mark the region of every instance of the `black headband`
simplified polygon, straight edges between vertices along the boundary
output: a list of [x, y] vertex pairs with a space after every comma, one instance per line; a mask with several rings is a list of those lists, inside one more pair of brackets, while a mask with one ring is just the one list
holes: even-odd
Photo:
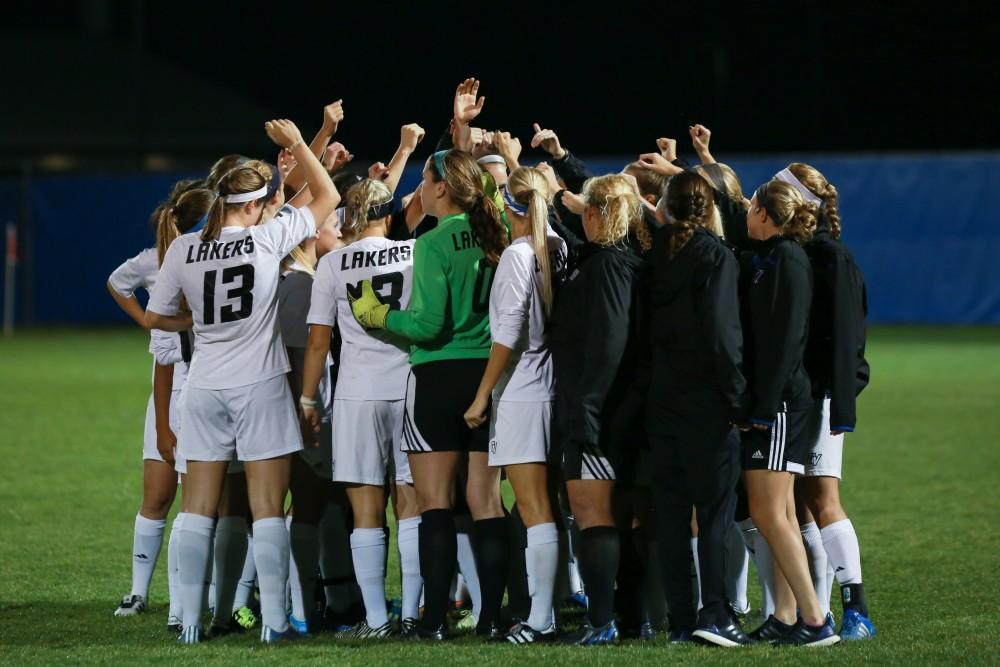
[[368, 211], [367, 216], [367, 220], [369, 221], [381, 219], [391, 214], [393, 209], [393, 200], [391, 197], [389, 200], [372, 206]]

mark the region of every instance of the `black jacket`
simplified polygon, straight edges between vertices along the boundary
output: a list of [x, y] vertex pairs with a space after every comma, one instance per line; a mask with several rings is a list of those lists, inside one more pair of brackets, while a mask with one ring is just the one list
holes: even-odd
[[583, 162], [568, 150], [562, 159], [557, 159], [553, 158], [549, 160], [560, 179], [561, 178], [565, 184], [565, 188], [575, 193], [581, 192], [585, 181], [594, 176]]
[[710, 231], [698, 227], [684, 246], [671, 258], [670, 253], [672, 225], [657, 232], [650, 257], [651, 268], [649, 282], [653, 368], [647, 407], [647, 431], [667, 435], [671, 416], [699, 414], [745, 424], [748, 406], [747, 383], [742, 371], [742, 349], [743, 341], [738, 294], [739, 264], [733, 251]]
[[868, 385], [870, 368], [865, 358], [865, 319], [867, 312], [866, 290], [862, 275], [848, 248], [830, 235], [828, 229], [820, 229], [804, 247], [813, 268], [814, 286], [809, 337], [805, 355], [805, 365], [811, 379], [814, 396], [821, 397], [829, 394], [831, 398], [830, 424], [833, 429], [852, 432], [856, 424], [856, 397]]
[[795, 241], [778, 235], [758, 244], [756, 252], [742, 254], [741, 281], [746, 296], [741, 300], [744, 338], [744, 370], [750, 383], [752, 398], [751, 422], [772, 425], [783, 402], [791, 410], [808, 409], [812, 403], [811, 385], [803, 361], [808, 332], [813, 287], [811, 266], [805, 251]]
[[577, 249], [577, 266], [560, 289], [550, 323], [550, 340], [556, 377], [556, 407], [562, 438], [597, 445], [606, 435], [602, 428], [615, 414], [644, 380], [640, 368], [645, 365], [642, 304], [643, 260], [625, 248], [603, 247], [588, 243]]

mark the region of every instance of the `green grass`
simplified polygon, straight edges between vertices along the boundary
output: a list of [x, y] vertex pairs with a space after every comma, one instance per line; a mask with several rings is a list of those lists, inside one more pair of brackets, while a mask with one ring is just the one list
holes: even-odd
[[141, 431], [151, 365], [143, 335], [130, 331], [30, 331], [0, 342], [0, 664], [73, 662], [195, 664], [209, 660], [235, 664], [287, 661], [318, 664], [577, 664], [685, 662], [765, 664], [886, 663], [985, 663], [1000, 660], [1000, 556], [1000, 493], [1000, 329], [886, 329], [873, 330], [869, 353], [874, 380], [860, 402], [860, 431], [848, 437], [843, 498], [863, 544], [866, 589], [880, 635], [874, 641], [815, 652], [757, 647], [733, 653], [699, 647], [629, 643], [613, 650], [485, 646], [466, 638], [441, 647], [395, 643], [366, 648], [340, 645], [325, 637], [271, 649], [260, 647], [253, 635], [228, 638], [191, 649], [177, 647], [164, 629], [166, 609], [165, 553], [153, 581], [153, 612], [137, 618], [114, 619], [111, 612], [129, 584], [132, 521], [141, 496]]

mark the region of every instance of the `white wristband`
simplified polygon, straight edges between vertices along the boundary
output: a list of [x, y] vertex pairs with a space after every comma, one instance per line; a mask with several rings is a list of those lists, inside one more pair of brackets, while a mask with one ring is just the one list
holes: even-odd
[[301, 396], [299, 400], [300, 406], [311, 409], [315, 409], [318, 407], [318, 403], [316, 400]]
[[295, 142], [287, 148], [288, 152], [293, 150], [299, 145], [303, 143], [303, 139], [301, 138]]

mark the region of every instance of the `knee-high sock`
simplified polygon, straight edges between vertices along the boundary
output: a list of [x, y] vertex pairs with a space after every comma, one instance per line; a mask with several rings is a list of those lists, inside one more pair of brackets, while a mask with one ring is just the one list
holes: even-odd
[[527, 624], [535, 630], [545, 630], [553, 624], [553, 596], [559, 556], [559, 534], [555, 523], [546, 523], [527, 528], [527, 544], [525, 556], [528, 570], [531, 574], [529, 589], [531, 600], [531, 608]]
[[578, 554], [580, 572], [589, 601], [587, 617], [593, 627], [602, 627], [613, 619], [614, 585], [619, 563], [619, 538], [617, 529], [609, 526], [600, 526], [580, 530], [580, 548]]
[[482, 608], [482, 598], [476, 562], [470, 534], [471, 525], [468, 530], [461, 530], [462, 521], [458, 520], [460, 528], [456, 535], [456, 555], [458, 568], [469, 594], [473, 607], [472, 611], [474, 618], [479, 619]]
[[836, 577], [841, 586], [841, 597], [844, 608], [856, 608], [865, 616], [869, 615], [862, 582], [862, 574], [859, 543], [854, 527], [849, 518], [828, 525], [821, 529], [823, 543]]
[[219, 519], [216, 527], [214, 556], [216, 585], [214, 606], [217, 625], [227, 627], [230, 623], [233, 604], [247, 554], [247, 523], [245, 517], [226, 516]]
[[816, 523], [812, 522], [800, 526], [800, 530], [804, 544], [814, 588], [824, 617], [829, 613], [830, 609], [829, 589], [826, 580], [828, 565], [828, 558], [823, 543], [822, 535]]
[[131, 594], [148, 598], [148, 590], [162, 544], [166, 521], [149, 519], [137, 513], [134, 524], [132, 583]]
[[775, 604], [774, 591], [774, 566], [772, 553], [763, 534], [758, 531], [755, 537], [755, 560], [758, 579], [762, 592], [763, 615], [765, 619], [774, 613]]
[[482, 608], [476, 624], [481, 628], [488, 628], [489, 624], [498, 623], [509, 567], [510, 546], [509, 541], [508, 521], [506, 517], [500, 517], [475, 521], [473, 527], [473, 542], [482, 599]]
[[179, 574], [183, 623], [184, 628], [200, 625], [204, 599], [204, 594], [210, 559], [210, 552], [214, 534], [215, 520], [211, 517], [190, 513], [186, 513], [178, 538], [179, 542], [178, 548]]
[[456, 537], [454, 515], [451, 509], [435, 509], [422, 512], [419, 530], [420, 567], [424, 582], [425, 608], [422, 625], [427, 628], [437, 628], [445, 623], [448, 604], [449, 589], [456, 565]]
[[388, 621], [385, 600], [385, 554], [387, 547], [384, 531], [380, 528], [355, 528], [350, 537], [356, 577], [361, 590], [365, 606], [367, 623], [372, 628], [379, 628]]
[[698, 554], [698, 537], [692, 537], [690, 541], [695, 577], [696, 604], [695, 606], [696, 612], [702, 608], [703, 604], [701, 592], [701, 577], [700, 564]]
[[740, 527], [734, 522], [730, 522], [730, 526], [726, 536], [729, 555], [727, 564], [726, 583], [728, 597], [736, 611], [743, 614], [749, 612], [749, 603], [747, 595], [747, 583], [749, 558]]
[[168, 544], [168, 569], [169, 605], [168, 617], [180, 619], [182, 615], [181, 593], [179, 575], [179, 533], [182, 526], [184, 513], [180, 512], [176, 515], [172, 524]]
[[353, 594], [355, 586], [352, 554], [350, 546], [350, 517], [344, 507], [337, 503], [331, 503], [327, 506], [320, 524], [320, 567], [324, 580], [335, 582], [323, 584], [327, 607], [335, 613], [343, 613], [348, 609], [353, 601]]
[[319, 531], [317, 525], [298, 522], [293, 519], [289, 529], [289, 537], [291, 554], [289, 579], [292, 583], [293, 563], [298, 586], [298, 606], [293, 595], [293, 614], [296, 618], [307, 622], [312, 620], [313, 612], [315, 606], [316, 584], [316, 574], [319, 568]]
[[566, 529], [567, 537], [567, 552], [566, 573], [568, 586], [571, 595], [584, 592], [584, 584], [579, 569], [579, 564], [577, 558], [577, 554], [580, 540], [578, 532], [571, 527]]
[[262, 623], [280, 633], [288, 629], [288, 622], [286, 612], [286, 583], [288, 578], [289, 540], [284, 517], [272, 517], [255, 521], [253, 525], [254, 540], [253, 544], [255, 561], [257, 567], [260, 592]]
[[419, 549], [419, 526], [421, 521], [420, 516], [398, 521], [397, 542], [399, 554], [401, 574], [402, 619], [418, 619], [419, 611], [419, 605], [423, 584], [420, 570]]
[[507, 605], [510, 616], [523, 619], [529, 617], [532, 602], [529, 585], [529, 581], [532, 576], [530, 572], [531, 565], [526, 557], [527, 541], [527, 529], [524, 524], [516, 502], [507, 516], [509, 553], [508, 560], [508, 571], [505, 582], [507, 591]]
[[248, 533], [247, 538], [247, 552], [244, 561], [233, 605], [232, 611], [236, 611], [241, 608], [248, 605], [253, 595], [256, 585], [256, 565], [254, 560], [252, 544], [253, 540], [252, 534]]

